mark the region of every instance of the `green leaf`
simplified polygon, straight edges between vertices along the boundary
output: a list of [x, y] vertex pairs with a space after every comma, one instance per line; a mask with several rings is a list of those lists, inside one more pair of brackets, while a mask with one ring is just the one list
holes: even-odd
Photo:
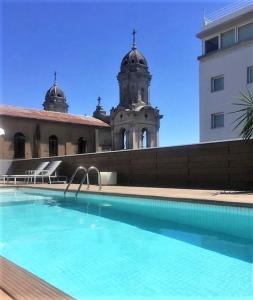
[[233, 123], [236, 123], [234, 130], [240, 126], [241, 125], [243, 125], [240, 135], [243, 139], [247, 141], [248, 140], [253, 136], [253, 93], [248, 89], [247, 88], [247, 93], [240, 92], [240, 97], [238, 97], [239, 102], [233, 103], [234, 106], [238, 106], [245, 107], [231, 112], [228, 114], [237, 113], [241, 113], [241, 115], [234, 120]]

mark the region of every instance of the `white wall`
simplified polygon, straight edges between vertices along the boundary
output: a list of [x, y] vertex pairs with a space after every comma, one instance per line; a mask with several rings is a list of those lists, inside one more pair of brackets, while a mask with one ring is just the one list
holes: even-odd
[[[248, 88], [253, 92], [253, 84], [247, 84], [247, 67], [252, 66], [253, 64], [253, 41], [249, 41], [222, 51], [200, 58], [199, 82], [200, 86], [200, 142], [218, 140], [235, 139], [239, 138], [240, 129], [233, 130], [234, 126], [233, 122], [238, 114], [228, 114], [238, 108], [231, 103], [238, 102], [237, 96], [239, 98], [240, 91], [245, 92]], [[224, 75], [224, 90], [211, 93], [211, 78], [220, 75]], [[211, 129], [211, 114], [220, 112], [224, 112], [224, 127]]]

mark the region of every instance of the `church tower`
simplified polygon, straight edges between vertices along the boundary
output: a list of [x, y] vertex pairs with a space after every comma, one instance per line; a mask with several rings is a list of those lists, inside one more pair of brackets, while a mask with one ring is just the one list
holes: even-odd
[[120, 71], [117, 77], [119, 83], [120, 97], [120, 105], [126, 108], [134, 109], [136, 107], [140, 105], [149, 105], [149, 87], [151, 79], [151, 76], [148, 70], [147, 62], [145, 58], [140, 51], [136, 48], [135, 37], [135, 31], [133, 31], [133, 43], [132, 48], [123, 58], [121, 64]]
[[141, 52], [137, 48], [135, 38], [136, 32], [134, 29], [133, 34], [133, 38], [132, 49], [123, 57], [117, 78], [119, 83], [119, 96], [120, 100], [118, 105], [116, 108], [112, 108], [110, 117], [111, 121], [113, 149], [115, 150], [124, 149], [133, 149], [155, 147], [159, 146], [159, 129], [161, 116], [158, 109], [152, 107], [150, 101], [149, 88], [152, 77], [148, 69], [147, 61]]
[[44, 110], [53, 111], [57, 112], [68, 113], [68, 107], [67, 100], [65, 96], [63, 91], [61, 90], [57, 84], [56, 77], [56, 71], [54, 74], [54, 83], [52, 87], [47, 91], [43, 105], [44, 106]]

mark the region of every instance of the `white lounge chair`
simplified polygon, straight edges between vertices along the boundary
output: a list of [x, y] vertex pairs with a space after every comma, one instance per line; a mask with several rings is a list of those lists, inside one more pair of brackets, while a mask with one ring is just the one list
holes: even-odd
[[47, 162], [41, 162], [35, 170], [27, 170], [26, 169], [25, 174], [11, 175], [1, 175], [1, 180], [2, 178], [5, 184], [5, 181], [7, 181], [7, 184], [10, 179], [13, 179], [16, 185], [17, 179], [24, 179], [28, 183], [30, 179], [31, 181], [34, 180], [35, 182], [35, 176], [37, 176], [42, 173], [44, 169], [48, 166], [49, 162], [50, 161], [45, 161]]
[[[43, 182], [45, 180], [43, 179], [48, 179], [48, 180], [50, 184], [52, 183], [52, 179], [58, 179], [59, 177], [56, 172], [57, 169], [62, 162], [63, 161], [51, 161], [47, 167], [39, 174], [34, 176], [34, 183], [36, 183], [36, 179], [37, 179], [41, 178]], [[60, 176], [65, 179], [64, 180], [60, 182], [66, 182], [67, 180], [66, 176]]]
[[[38, 165], [37, 169], [33, 170], [28, 170], [27, 173], [28, 176], [33, 176], [30, 178], [32, 178], [35, 185], [36, 181], [36, 177], [42, 175], [44, 171], [48, 166], [50, 162], [48, 161], [44, 162], [41, 162], [39, 166]], [[29, 182], [29, 179], [28, 180]], [[44, 183], [44, 180], [43, 181]]]

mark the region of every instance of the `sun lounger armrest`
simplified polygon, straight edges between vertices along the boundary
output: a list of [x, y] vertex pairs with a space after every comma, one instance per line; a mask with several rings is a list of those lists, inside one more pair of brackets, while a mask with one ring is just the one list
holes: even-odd
[[33, 170], [29, 170], [25, 172], [28, 172], [29, 175], [38, 175], [42, 174], [43, 171]]
[[40, 175], [45, 176], [49, 176], [49, 174], [50, 174], [48, 170], [42, 170], [40, 173]]

